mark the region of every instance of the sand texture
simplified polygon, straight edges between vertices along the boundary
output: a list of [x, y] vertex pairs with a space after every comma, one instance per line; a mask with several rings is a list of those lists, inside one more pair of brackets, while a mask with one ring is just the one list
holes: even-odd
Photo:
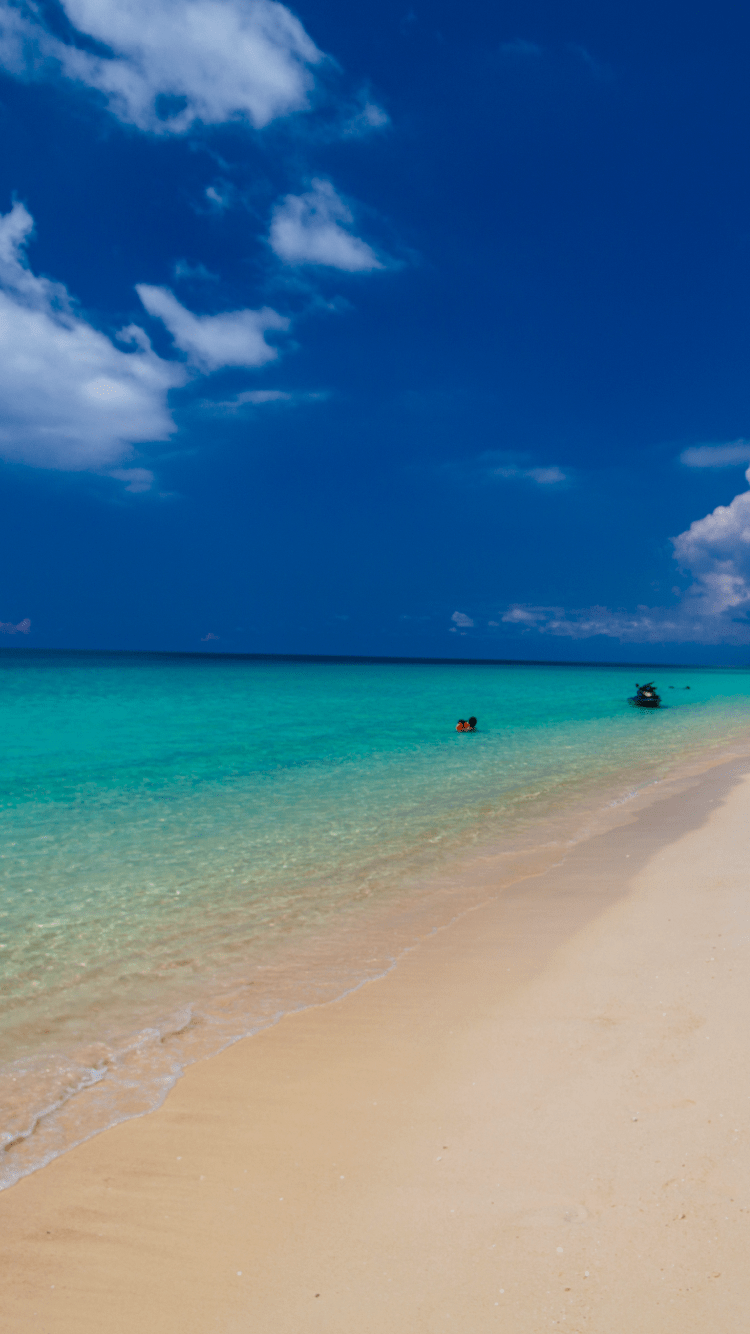
[[656, 803], [627, 824], [578, 846], [558, 869], [522, 883], [428, 939], [387, 976], [332, 1005], [305, 1011], [189, 1070], [157, 1113], [113, 1128], [0, 1195], [0, 1274], [7, 1334], [289, 1334], [413, 1334], [446, 1330], [530, 1334], [555, 1327], [598, 1334], [743, 1334], [750, 1326], [750, 782], [746, 761], [717, 767], [683, 793]]

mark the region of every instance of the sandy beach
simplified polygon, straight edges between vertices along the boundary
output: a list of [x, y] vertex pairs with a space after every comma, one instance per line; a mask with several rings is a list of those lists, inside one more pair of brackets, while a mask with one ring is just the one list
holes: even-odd
[[140, 1330], [165, 1334], [291, 1334], [303, 1329], [338, 1334], [445, 1330], [534, 1332], [554, 1327], [602, 1334], [745, 1331], [750, 1300], [747, 1242], [750, 1213], [750, 967], [750, 777], [745, 759], [714, 767], [684, 791], [656, 802], [619, 827], [579, 844], [558, 868], [518, 884], [424, 941], [387, 976], [332, 1004], [304, 1011], [188, 1070], [157, 1112], [103, 1133], [0, 1194], [0, 1260], [5, 1328], [13, 1334], [130, 1334]]

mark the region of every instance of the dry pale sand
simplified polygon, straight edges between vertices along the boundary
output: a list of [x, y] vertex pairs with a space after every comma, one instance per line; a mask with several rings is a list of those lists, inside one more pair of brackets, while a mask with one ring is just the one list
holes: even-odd
[[331, 1005], [306, 1011], [188, 1071], [157, 1113], [102, 1134], [0, 1195], [0, 1272], [4, 1332], [55, 1334], [251, 1334], [500, 1331], [525, 1334], [554, 1327], [607, 1334], [731, 1334], [750, 1329], [750, 1265], [746, 1256], [750, 1210], [750, 892], [750, 780], [746, 762], [716, 768], [683, 794], [657, 803], [626, 825], [576, 847], [562, 867], [521, 884], [427, 940], [386, 977]]

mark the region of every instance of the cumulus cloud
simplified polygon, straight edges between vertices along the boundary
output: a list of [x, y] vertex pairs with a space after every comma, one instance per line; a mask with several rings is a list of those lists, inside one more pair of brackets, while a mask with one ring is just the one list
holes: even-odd
[[177, 348], [186, 353], [189, 363], [203, 372], [210, 372], [221, 367], [258, 367], [278, 357], [278, 349], [265, 341], [265, 333], [270, 330], [285, 331], [289, 326], [289, 320], [268, 307], [257, 310], [244, 309], [213, 315], [195, 315], [182, 305], [168, 288], [138, 284], [135, 289], [148, 313], [162, 321], [170, 333]]
[[[632, 613], [599, 607], [568, 611], [560, 607], [511, 605], [501, 619], [507, 624], [549, 635], [578, 639], [604, 635], [624, 641], [642, 643], [655, 642], [750, 643], [750, 490], [737, 495], [728, 506], [719, 506], [673, 539], [674, 555], [681, 570], [693, 579], [685, 593], [677, 590], [678, 602], [674, 608], [640, 606]], [[745, 474], [750, 484], [750, 467]]]
[[130, 351], [119, 350], [109, 338], [82, 318], [64, 286], [32, 273], [24, 251], [34, 222], [24, 205], [16, 202], [9, 213], [0, 217], [0, 457], [43, 467], [70, 469], [100, 469], [129, 456], [135, 443], [166, 439], [175, 428], [167, 408], [167, 390], [186, 381], [184, 366], [162, 360], [154, 353], [145, 332], [135, 325], [122, 330], [116, 337]]
[[[688, 530], [674, 539], [675, 557], [681, 568], [694, 576], [694, 582], [684, 599], [691, 615], [697, 615], [717, 621], [727, 617], [750, 638], [750, 623], [746, 620], [750, 607], [750, 491], [745, 491], [733, 499], [729, 506], [718, 506], [711, 514], [693, 522]], [[745, 474], [750, 483], [750, 467]]]
[[[185, 385], [191, 377], [225, 367], [259, 367], [278, 357], [278, 350], [264, 340], [267, 331], [288, 329], [289, 321], [271, 309], [230, 311], [215, 315], [196, 315], [181, 304], [169, 289], [140, 285], [137, 289], [147, 312], [165, 323], [177, 348], [186, 354], [187, 364], [163, 359], [154, 352], [144, 329], [132, 324], [116, 335], [122, 349], [82, 317], [64, 286], [32, 273], [24, 250], [34, 223], [24, 206], [17, 202], [8, 214], [0, 217], [0, 457], [41, 467], [101, 471], [124, 483], [129, 492], [150, 490], [154, 475], [147, 468], [114, 466], [132, 457], [135, 444], [164, 440], [176, 429], [167, 406], [168, 389]], [[238, 396], [235, 407], [292, 398], [285, 391], [257, 389]]]
[[348, 230], [354, 220], [350, 210], [327, 180], [315, 179], [309, 192], [299, 196], [287, 195], [274, 209], [269, 237], [272, 250], [285, 263], [292, 265], [310, 264], [331, 267], [350, 272], [370, 271], [384, 267], [371, 247]]
[[459, 611], [455, 611], [451, 618], [457, 628], [472, 628], [474, 625], [474, 620], [464, 613]]
[[703, 445], [695, 446], [685, 449], [680, 456], [680, 461], [685, 465], [692, 468], [721, 468], [740, 465], [747, 466], [750, 462], [750, 442], [740, 439], [731, 443], [716, 445]]
[[21, 7], [4, 0], [0, 4], [0, 63], [13, 74], [26, 77], [63, 76], [104, 95], [112, 112], [122, 121], [154, 133], [184, 133], [195, 121], [215, 124], [242, 117], [257, 128], [307, 106], [314, 83], [313, 70], [324, 58], [294, 14], [277, 0], [59, 0], [70, 27], [69, 40], [63, 40], [45, 24], [45, 6], [32, 0]]
[[28, 634], [31, 626], [31, 622], [27, 617], [17, 624], [0, 622], [0, 633], [12, 635], [19, 633]]

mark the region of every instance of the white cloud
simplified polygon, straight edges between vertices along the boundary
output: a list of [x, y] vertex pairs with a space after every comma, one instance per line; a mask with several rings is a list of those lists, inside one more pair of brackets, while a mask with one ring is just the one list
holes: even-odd
[[695, 446], [685, 449], [680, 456], [680, 461], [685, 465], [692, 468], [721, 468], [740, 465], [746, 466], [750, 461], [750, 442], [740, 439], [732, 443], [717, 445], [705, 445]]
[[245, 391], [237, 395], [231, 405], [239, 407], [246, 405], [259, 405], [276, 401], [289, 401], [293, 396], [288, 392], [277, 390], [257, 390], [253, 391]]
[[197, 282], [215, 282], [219, 280], [219, 276], [209, 270], [200, 262], [192, 265], [187, 259], [178, 259], [173, 266], [173, 272], [176, 281]]
[[347, 119], [343, 126], [343, 135], [349, 137], [362, 137], [376, 131], [384, 129], [391, 122], [386, 110], [367, 98], [358, 110]]
[[268, 307], [257, 310], [244, 309], [213, 315], [195, 315], [183, 306], [168, 288], [137, 284], [136, 290], [148, 313], [161, 320], [172, 335], [175, 345], [187, 354], [190, 364], [204, 372], [232, 366], [255, 367], [265, 364], [278, 356], [278, 349], [264, 341], [268, 330], [287, 330], [290, 321]]
[[472, 628], [474, 625], [474, 620], [464, 613], [456, 610], [451, 617], [452, 620], [457, 628]]
[[491, 475], [505, 479], [515, 479], [530, 480], [542, 485], [558, 484], [567, 480], [567, 476], [562, 469], [555, 465], [543, 467], [535, 467], [525, 468], [514, 465], [504, 465], [491, 469]]
[[236, 193], [234, 187], [229, 183], [217, 181], [216, 185], [210, 185], [204, 190], [205, 198], [209, 201], [210, 209], [217, 213], [221, 213], [231, 207]]
[[155, 133], [184, 133], [195, 121], [212, 124], [243, 117], [257, 128], [307, 106], [314, 81], [312, 70], [324, 58], [290, 10], [274, 0], [59, 0], [72, 27], [112, 52], [104, 56], [61, 40], [44, 26], [41, 7], [27, 5], [22, 9], [4, 0], [0, 4], [0, 62], [17, 76], [38, 77], [57, 73], [104, 94], [113, 113], [122, 121]]
[[328, 391], [286, 391], [269, 389], [243, 391], [226, 400], [204, 399], [200, 405], [205, 411], [214, 415], [233, 415], [245, 409], [264, 407], [269, 404], [283, 404], [287, 406], [295, 406], [300, 404], [326, 401], [329, 396]]
[[536, 628], [540, 624], [554, 617], [565, 615], [562, 608], [538, 607], [517, 604], [511, 606], [501, 618], [503, 622], [523, 625]]
[[[745, 618], [750, 610], [750, 491], [745, 491], [733, 499], [729, 506], [719, 506], [710, 514], [692, 523], [689, 529], [674, 539], [675, 556], [681, 568], [692, 574], [695, 579], [684, 600], [691, 614], [717, 620], [728, 617], [736, 622], [738, 614]], [[750, 639], [750, 622], [744, 626]], [[750, 467], [745, 474], [750, 483]]]
[[142, 329], [131, 325], [117, 336], [131, 351], [121, 350], [79, 315], [64, 286], [33, 274], [23, 251], [33, 226], [33, 220], [23, 205], [17, 202], [8, 214], [0, 217], [0, 457], [37, 466], [75, 470], [104, 468], [129, 456], [135, 443], [165, 439], [175, 429], [166, 402], [168, 388], [185, 383], [185, 368], [157, 357]]
[[126, 483], [125, 490], [134, 493], [141, 493], [150, 490], [154, 480], [154, 475], [152, 471], [142, 468], [112, 469], [108, 475], [115, 479]]
[[[167, 326], [177, 347], [187, 354], [189, 366], [157, 356], [142, 328], [131, 324], [116, 336], [131, 351], [122, 350], [83, 318], [63, 285], [35, 275], [28, 266], [24, 250], [34, 220], [23, 205], [17, 202], [6, 216], [0, 215], [0, 457], [36, 466], [73, 470], [105, 471], [135, 493], [151, 488], [154, 476], [148, 468], [115, 468], [134, 454], [133, 445], [165, 439], [176, 429], [167, 406], [168, 389], [186, 384], [192, 373], [207, 373], [224, 366], [258, 367], [278, 357], [277, 349], [264, 341], [267, 330], [285, 330], [290, 322], [272, 309], [244, 310], [197, 316], [185, 308], [168, 289], [140, 285], [137, 289], [145, 308]], [[257, 389], [238, 395], [232, 407], [294, 398], [284, 391]]]
[[[728, 506], [719, 506], [706, 516], [693, 522], [688, 529], [673, 539], [674, 555], [681, 569], [694, 580], [684, 593], [677, 589], [678, 602], [674, 608], [640, 606], [632, 613], [595, 607], [568, 612], [559, 607], [515, 605], [510, 607], [502, 618], [504, 622], [541, 633], [578, 639], [604, 635], [624, 641], [643, 643], [651, 642], [750, 643], [750, 491], [745, 491], [735, 497]], [[745, 476], [750, 483], [749, 467]]]
[[315, 179], [309, 192], [299, 196], [287, 195], [274, 209], [269, 238], [271, 248], [282, 261], [292, 265], [311, 264], [331, 267], [350, 272], [370, 271], [384, 267], [370, 246], [346, 229], [353, 223], [353, 215], [328, 180]]
[[247, 407], [256, 407], [275, 402], [292, 402], [297, 396], [289, 392], [278, 390], [252, 390], [242, 392], [227, 400], [205, 399], [201, 406], [209, 413], [221, 415], [231, 415], [238, 412]]
[[0, 622], [0, 633], [12, 635], [19, 633], [28, 634], [31, 626], [31, 622], [27, 617], [17, 624]]

